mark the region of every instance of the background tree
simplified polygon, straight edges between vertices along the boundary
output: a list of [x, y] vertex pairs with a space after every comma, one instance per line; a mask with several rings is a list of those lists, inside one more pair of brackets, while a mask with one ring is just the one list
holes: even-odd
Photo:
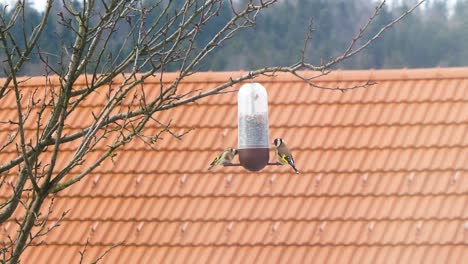
[[[305, 36], [296, 37], [286, 44], [278, 41], [279, 48], [296, 50], [295, 60], [284, 57], [285, 62], [271, 67], [252, 69], [249, 73], [208, 90], [196, 91], [178, 91], [178, 85], [183, 79], [204, 68], [204, 64], [211, 54], [230, 41], [235, 42], [235, 37], [239, 32], [257, 25], [257, 19], [264, 10], [278, 4], [276, 0], [243, 1], [201, 0], [158, 1], [120, 0], [71, 2], [67, 0], [61, 3], [48, 0], [44, 13], [38, 15], [20, 0], [10, 12], [4, 9], [0, 19], [0, 45], [4, 76], [0, 89], [0, 102], [7, 108], [15, 112], [15, 119], [0, 120], [10, 133], [4, 136], [0, 148], [3, 152], [0, 169], [1, 184], [10, 189], [10, 196], [0, 204], [0, 223], [12, 221], [11, 217], [15, 211], [23, 215], [15, 220], [20, 231], [2, 246], [3, 260], [17, 264], [23, 251], [36, 239], [58, 226], [61, 218], [46, 227], [56, 194], [84, 178], [107, 159], [112, 159], [119, 148], [138, 138], [148, 144], [156, 144], [164, 132], [178, 138], [184, 136], [171, 131], [171, 124], [163, 124], [154, 117], [155, 113], [191, 103], [205, 97], [223, 93], [229, 87], [262, 74], [271, 76], [276, 72], [289, 72], [316, 88], [343, 91], [371, 85], [366, 83], [353, 87], [321, 87], [314, 84], [314, 78], [326, 74], [335, 66], [365, 49], [385, 31], [418, 7], [424, 0], [417, 3], [369, 34], [369, 29], [383, 9], [385, 1], [376, 6], [372, 14], [354, 34], [346, 33], [350, 40], [339, 44], [343, 49], [341, 53], [328, 53], [314, 64], [310, 63], [308, 46], [314, 37], [315, 23], [304, 23]], [[105, 96], [105, 102], [100, 109], [92, 109], [93, 121], [83, 130], [75, 131], [66, 129], [80, 113], [76, 111], [94, 94]], [[42, 69], [44, 86], [27, 90], [28, 79], [17, 76], [30, 73], [28, 66], [37, 63]], [[149, 97], [142, 86], [147, 78], [160, 78], [157, 95]], [[351, 10], [338, 1], [336, 7], [324, 11], [326, 15], [349, 16]], [[341, 29], [352, 21], [331, 21], [327, 27], [338, 28], [330, 41], [336, 41]], [[170, 85], [162, 81], [167, 71], [178, 71], [178, 77]], [[151, 122], [161, 127], [157, 135], [145, 135], [145, 128]], [[105, 148], [105, 153], [97, 157], [91, 155], [97, 147]], [[282, 13], [299, 2], [277, 6]], [[73, 155], [64, 155], [64, 145], [73, 148]], [[285, 31], [289, 30], [281, 21], [273, 25]], [[6, 181], [8, 175], [15, 175], [12, 181]], [[300, 70], [311, 70], [307, 76]], [[64, 165], [56, 166], [59, 158]]]
[[[275, 2], [275, 8], [269, 8], [258, 13], [256, 26], [246, 28], [236, 33], [236, 37], [213, 50], [204, 60], [204, 64], [199, 66], [199, 70], [234, 70], [266, 67], [284, 64], [292, 64], [299, 56], [297, 50], [302, 48], [302, 40], [311, 17], [313, 17], [315, 30], [313, 44], [306, 54], [311, 63], [320, 64], [321, 61], [340, 54], [349, 41], [374, 11], [371, 0], [332, 0], [328, 1], [318, 0], [298, 0]], [[391, 29], [366, 52], [333, 67], [350, 69], [453, 66], [468, 66], [467, 56], [468, 48], [464, 45], [466, 36], [463, 32], [468, 28], [465, 16], [468, 0], [447, 1], [443, 0], [426, 0], [422, 8], [415, 11], [404, 26]], [[42, 52], [56, 54], [64, 44], [70, 45], [73, 41], [73, 34], [60, 24], [60, 19], [56, 14], [63, 13], [61, 1], [56, 2], [50, 12], [52, 19], [48, 19], [48, 24], [38, 42]], [[380, 14], [370, 26], [368, 33], [375, 33], [383, 26], [400, 15], [402, 11], [406, 10], [417, 1], [399, 1], [393, 0], [381, 10]], [[231, 7], [222, 4], [216, 21], [205, 24], [195, 41], [197, 46], [209, 41], [213, 32], [218, 30], [232, 15]], [[42, 75], [46, 73], [37, 52], [33, 52], [17, 75]], [[115, 37], [127, 33], [130, 25], [123, 23], [117, 27], [118, 33], [107, 43], [107, 50], [113, 54], [118, 54], [124, 38]], [[29, 7], [24, 23], [27, 29], [32, 30], [38, 23], [41, 12]], [[12, 35], [21, 42], [22, 30], [13, 30]], [[60, 56], [48, 56], [49, 63], [57, 63]], [[105, 8], [99, 1], [93, 9], [100, 10]], [[156, 16], [150, 15], [146, 17], [147, 23], [151, 23]], [[9, 7], [4, 14], [10, 15], [14, 9]], [[177, 68], [169, 64], [169, 70]], [[181, 1], [175, 1], [175, 5], [180, 5]], [[5, 76], [4, 72], [0, 70], [0, 76]], [[78, 1], [73, 5], [80, 6]], [[233, 3], [243, 3], [238, 0]]]

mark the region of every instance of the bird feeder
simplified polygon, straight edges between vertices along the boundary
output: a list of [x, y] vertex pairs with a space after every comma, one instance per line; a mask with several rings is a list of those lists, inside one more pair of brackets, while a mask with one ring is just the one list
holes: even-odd
[[269, 137], [268, 114], [268, 96], [264, 87], [258, 83], [249, 83], [244, 85], [239, 89], [238, 96], [238, 152], [240, 164], [249, 171], [258, 171], [262, 169], [267, 165], [269, 158]]

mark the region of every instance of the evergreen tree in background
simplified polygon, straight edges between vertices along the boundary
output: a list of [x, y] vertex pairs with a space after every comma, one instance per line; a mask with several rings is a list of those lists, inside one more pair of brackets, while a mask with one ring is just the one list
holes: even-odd
[[[374, 4], [366, 0], [332, 0], [328, 1], [318, 0], [298, 0], [294, 1], [285, 1], [275, 8], [261, 14], [255, 28], [244, 31], [232, 41], [207, 58], [206, 62], [199, 70], [206, 71], [243, 70], [293, 62], [301, 55], [296, 52], [302, 47], [307, 26], [312, 18], [314, 22], [314, 31], [310, 48], [306, 55], [308, 59], [317, 64], [321, 61], [334, 57], [348, 45], [348, 41], [358, 32], [359, 26], [367, 21], [360, 21], [372, 15]], [[468, 66], [468, 26], [468, 0], [457, 0], [452, 11], [445, 0], [431, 0], [421, 9], [416, 10], [413, 15], [408, 17], [400, 24], [385, 34], [364, 52], [339, 65], [338, 68], [353, 69], [379, 68]], [[62, 26], [66, 22], [63, 16], [61, 1], [56, 1], [46, 29], [34, 54], [19, 74], [24, 75], [39, 75], [44, 73], [44, 68], [39, 66], [41, 59], [55, 65], [63, 64], [60, 54], [68, 51], [72, 44], [72, 34]], [[408, 1], [401, 1], [385, 8], [371, 26], [374, 30], [368, 33], [374, 33], [401, 13], [408, 6]], [[122, 41], [128, 41], [131, 48], [131, 41], [124, 38], [112, 38], [108, 46], [110, 56], [119, 56]], [[37, 10], [30, 8], [24, 21], [31, 32], [41, 17]], [[209, 36], [220, 29], [215, 23], [205, 28], [195, 45], [202, 46], [208, 40], [202, 36]], [[233, 11], [227, 4], [220, 9], [218, 18], [220, 25], [232, 17]], [[125, 36], [132, 25], [130, 17], [127, 23], [121, 23], [117, 28], [120, 36]], [[2, 8], [4, 17], [11, 16], [11, 10]], [[174, 1], [174, 9], [180, 8], [182, 1]], [[15, 28], [11, 32], [19, 36], [24, 32]], [[160, 10], [154, 9], [150, 11], [156, 14]], [[76, 7], [80, 6], [79, 2], [74, 2]], [[147, 16], [150, 19], [157, 16]]]

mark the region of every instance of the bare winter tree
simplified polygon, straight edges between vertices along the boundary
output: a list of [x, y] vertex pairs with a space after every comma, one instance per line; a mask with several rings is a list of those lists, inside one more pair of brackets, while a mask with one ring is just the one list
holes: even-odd
[[[20, 231], [3, 243], [1, 251], [5, 262], [17, 263], [23, 251], [37, 238], [45, 234], [58, 225], [60, 219], [46, 225], [55, 195], [87, 176], [105, 160], [112, 158], [116, 150], [138, 137], [149, 144], [156, 144], [161, 133], [168, 133], [177, 138], [184, 136], [172, 132], [170, 124], [159, 123], [160, 133], [156, 135], [145, 135], [145, 128], [149, 122], [158, 122], [154, 117], [155, 113], [194, 102], [202, 98], [222, 93], [233, 85], [260, 75], [273, 75], [277, 72], [289, 72], [316, 88], [342, 91], [372, 85], [368, 82], [354, 87], [322, 87], [315, 84], [314, 79], [329, 72], [332, 67], [364, 50], [387, 30], [418, 7], [424, 0], [420, 1], [381, 29], [374, 35], [367, 36], [368, 28], [383, 9], [385, 0], [376, 6], [375, 11], [339, 56], [324, 61], [319, 65], [311, 65], [304, 54], [313, 38], [314, 26], [311, 22], [304, 40], [303, 50], [298, 50], [299, 59], [295, 64], [253, 70], [238, 78], [228, 80], [223, 84], [208, 90], [179, 92], [178, 85], [185, 77], [195, 74], [206, 58], [224, 43], [235, 37], [238, 32], [255, 25], [257, 16], [264, 10], [277, 4], [278, 0], [225, 1], [221, 0], [148, 1], [136, 0], [87, 0], [78, 4], [63, 0], [59, 13], [52, 13], [53, 0], [48, 0], [40, 22], [29, 34], [24, 33], [20, 39], [10, 32], [14, 28], [24, 26], [26, 17], [26, 1], [18, 1], [7, 18], [4, 14], [0, 19], [0, 47], [4, 73], [7, 77], [1, 80], [0, 95], [1, 106], [15, 111], [15, 119], [0, 121], [11, 133], [2, 136], [0, 151], [9, 150], [10, 155], [3, 155], [0, 164], [0, 184], [11, 190], [9, 196], [0, 201], [0, 223], [12, 222], [18, 225]], [[64, 133], [64, 128], [77, 109], [94, 93], [104, 94], [107, 100], [100, 109], [93, 110], [94, 122], [82, 130]], [[61, 31], [73, 35], [73, 43], [61, 42], [61, 49], [54, 54], [43, 52], [37, 43], [51, 20], [56, 20], [62, 26]], [[45, 72], [44, 86], [28, 90], [22, 89], [28, 80], [17, 75], [34, 54], [39, 56]], [[231, 8], [232, 17], [204, 43], [198, 41], [205, 27], [214, 21], [223, 6]], [[147, 78], [157, 78], [161, 80], [157, 96], [147, 96], [141, 87]], [[56, 165], [57, 160], [62, 158], [63, 145], [73, 142], [73, 153], [59, 169]], [[84, 163], [87, 158], [99, 144], [106, 147], [104, 154]], [[179, 75], [171, 84], [162, 83], [166, 71], [176, 71]], [[114, 54], [108, 50], [110, 45], [118, 45], [118, 52]], [[16, 220], [10, 219], [14, 213], [22, 215]], [[80, 173], [73, 174], [69, 173], [78, 166]], [[302, 70], [310, 70], [306, 77]]]

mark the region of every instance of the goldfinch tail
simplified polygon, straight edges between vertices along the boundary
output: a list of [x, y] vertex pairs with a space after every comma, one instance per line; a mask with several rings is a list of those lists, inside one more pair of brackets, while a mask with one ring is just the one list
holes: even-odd
[[299, 172], [295, 166], [294, 162], [292, 158], [288, 156], [283, 156], [282, 159], [286, 161], [288, 165], [289, 164], [292, 167], [296, 174], [300, 173]]
[[209, 170], [215, 166], [218, 165], [217, 161], [215, 161], [217, 160], [213, 161], [210, 165], [208, 169]]
[[213, 167], [219, 164], [220, 157], [219, 156], [215, 158], [211, 163], [208, 169], [209, 170]]
[[291, 165], [294, 170], [296, 174], [299, 174], [299, 172], [295, 166], [293, 165]]

